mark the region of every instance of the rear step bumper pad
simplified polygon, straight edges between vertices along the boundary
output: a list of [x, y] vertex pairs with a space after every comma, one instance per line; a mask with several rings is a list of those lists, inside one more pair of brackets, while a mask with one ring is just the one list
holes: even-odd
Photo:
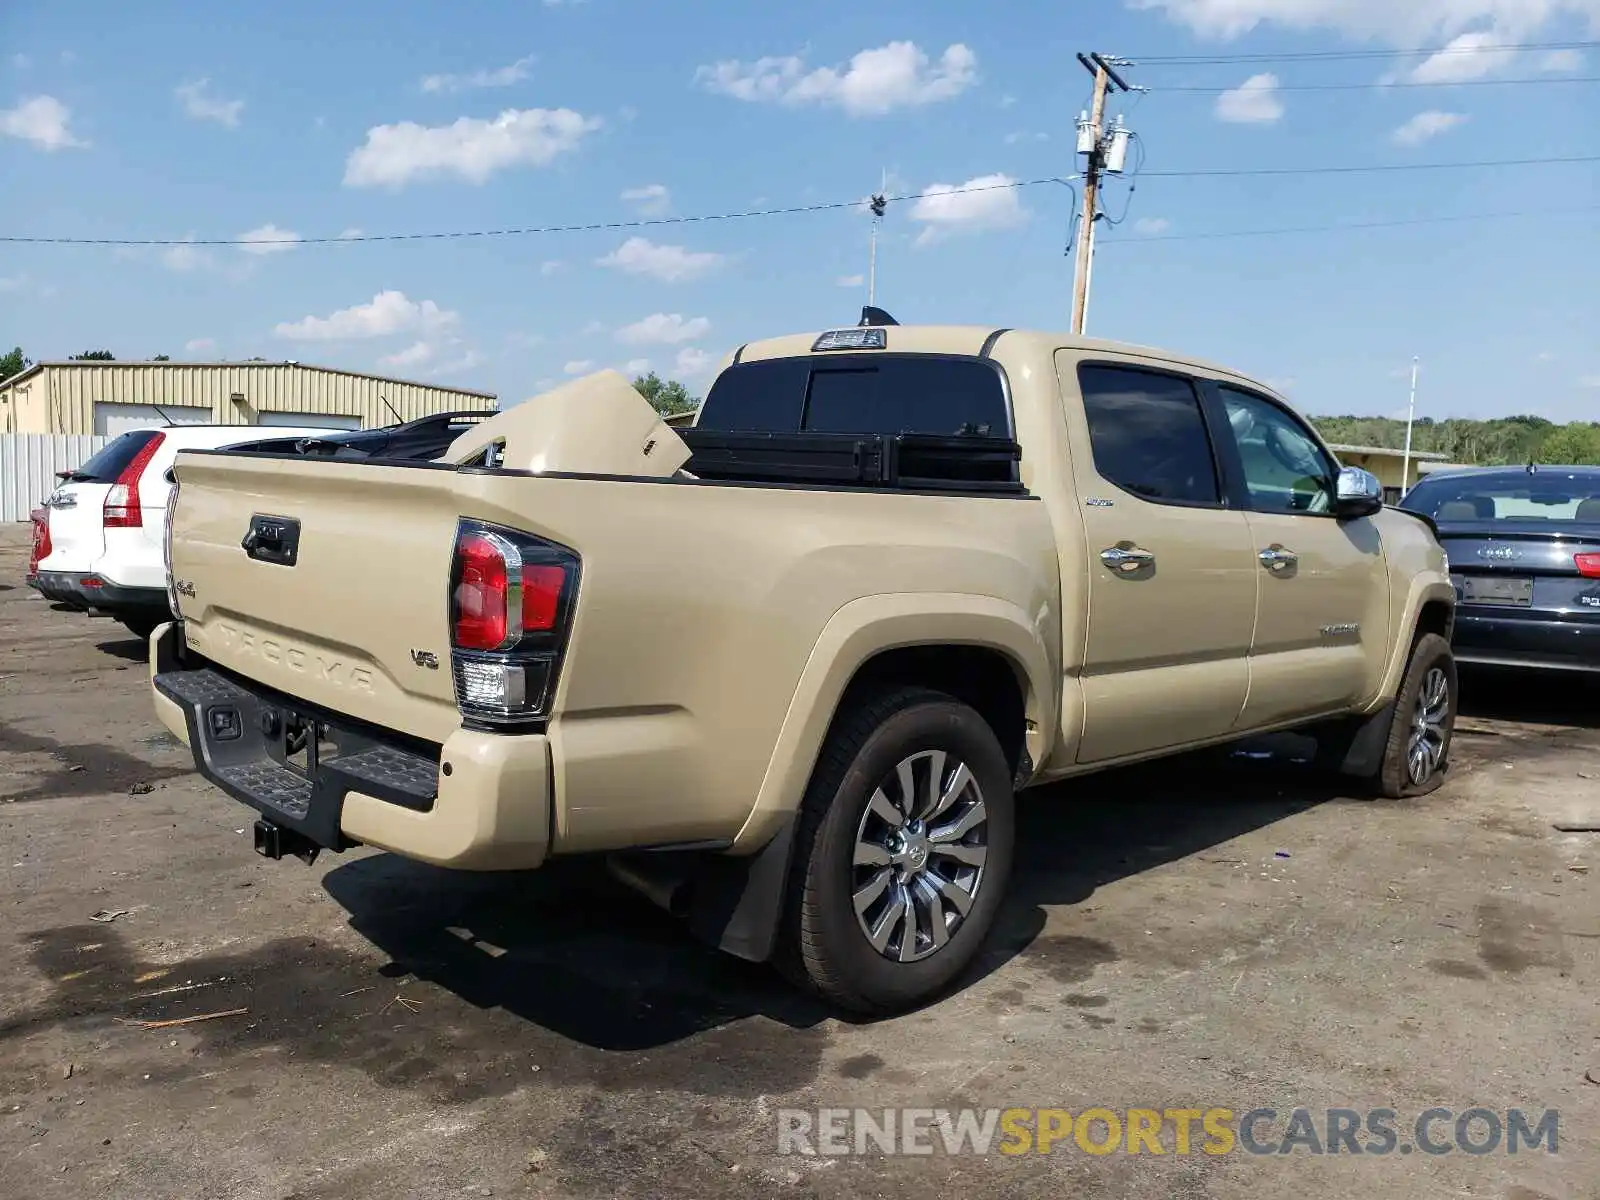
[[439, 762], [327, 720], [324, 715], [295, 707], [293, 700], [254, 692], [214, 669], [163, 670], [154, 676], [153, 687], [183, 710], [191, 750], [200, 774], [231, 796], [260, 812], [266, 819], [331, 850], [343, 850], [353, 843], [342, 833], [341, 820], [346, 794], [353, 791], [416, 813], [431, 813], [437, 798]]

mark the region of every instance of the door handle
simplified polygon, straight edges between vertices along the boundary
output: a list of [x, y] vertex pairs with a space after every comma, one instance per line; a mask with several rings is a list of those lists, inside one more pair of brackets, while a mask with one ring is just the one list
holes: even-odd
[[1156, 559], [1152, 552], [1135, 547], [1128, 548], [1115, 546], [1100, 551], [1101, 561], [1119, 572], [1133, 573], [1153, 564]]
[[1273, 546], [1259, 552], [1258, 557], [1263, 566], [1271, 572], [1283, 572], [1297, 564], [1298, 556], [1294, 553], [1280, 546]]

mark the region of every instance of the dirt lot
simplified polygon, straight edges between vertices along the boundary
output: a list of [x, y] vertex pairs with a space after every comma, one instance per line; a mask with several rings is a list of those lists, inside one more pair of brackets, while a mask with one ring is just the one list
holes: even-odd
[[[767, 973], [700, 948], [655, 910], [582, 865], [515, 878], [456, 877], [369, 852], [273, 865], [250, 853], [246, 810], [205, 786], [149, 714], [142, 647], [114, 624], [54, 610], [21, 585], [26, 530], [0, 528], [0, 1189], [9, 1198], [701, 1197], [720, 1195], [1198, 1197], [1482, 1197], [1565, 1200], [1599, 1195], [1600, 1037], [1600, 840], [1553, 831], [1552, 820], [1600, 804], [1600, 689], [1471, 677], [1451, 781], [1423, 803], [1364, 803], [1288, 759], [1211, 756], [1109, 775], [1025, 800], [1019, 887], [994, 953], [963, 990], [931, 1009], [880, 1025], [842, 1023], [796, 997]], [[1277, 1109], [1257, 1137], [1273, 1146], [1293, 1108], [1395, 1109], [1402, 1148], [1392, 1155], [1086, 1154], [1069, 1138], [1048, 1155], [811, 1156], [778, 1154], [778, 1109], [822, 1106]], [[1559, 1111], [1559, 1152], [1408, 1154], [1412, 1118], [1430, 1108]], [[157, 1030], [133, 1022], [238, 1010], [238, 1015]]]

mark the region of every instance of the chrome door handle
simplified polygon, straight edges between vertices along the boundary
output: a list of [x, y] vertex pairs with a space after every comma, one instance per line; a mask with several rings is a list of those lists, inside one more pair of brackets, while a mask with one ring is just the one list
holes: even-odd
[[1136, 547], [1130, 548], [1115, 546], [1100, 551], [1100, 557], [1103, 562], [1114, 569], [1126, 573], [1135, 572], [1154, 563], [1156, 557], [1150, 552]]
[[1274, 546], [1260, 551], [1258, 557], [1263, 566], [1271, 571], [1280, 572], [1295, 565], [1298, 560], [1297, 555], [1279, 546]]

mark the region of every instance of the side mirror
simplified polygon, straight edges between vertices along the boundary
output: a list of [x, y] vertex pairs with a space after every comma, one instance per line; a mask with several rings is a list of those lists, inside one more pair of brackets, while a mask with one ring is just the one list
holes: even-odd
[[1371, 516], [1383, 509], [1383, 492], [1381, 483], [1372, 473], [1360, 468], [1346, 467], [1341, 469], [1337, 478], [1336, 489], [1335, 516], [1341, 520], [1351, 520]]

